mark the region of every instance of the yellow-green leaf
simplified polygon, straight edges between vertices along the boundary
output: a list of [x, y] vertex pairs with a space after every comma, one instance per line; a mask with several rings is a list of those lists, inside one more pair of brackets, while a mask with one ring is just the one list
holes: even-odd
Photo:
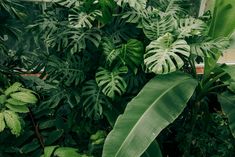
[[0, 132], [1, 132], [5, 129], [5, 125], [4, 116], [2, 112], [0, 112]]
[[15, 82], [15, 83], [6, 89], [4, 93], [6, 94], [4, 95], [8, 95], [14, 92], [20, 91], [19, 90], [22, 86], [22, 84], [18, 82]]
[[20, 106], [14, 105], [7, 103], [6, 106], [8, 108], [12, 111], [20, 113], [25, 113], [29, 112], [29, 110], [27, 106]]
[[25, 92], [17, 92], [10, 95], [10, 96], [15, 99], [23, 102], [28, 103], [35, 104], [37, 101], [37, 99], [35, 95], [31, 93]]
[[13, 105], [22, 106], [26, 105], [28, 103], [22, 102], [22, 101], [11, 98], [10, 98], [6, 100], [6, 102]]
[[6, 124], [10, 129], [12, 134], [13, 134], [17, 136], [19, 136], [21, 131], [21, 126], [20, 121], [18, 115], [14, 112], [9, 110], [5, 110], [3, 113]]

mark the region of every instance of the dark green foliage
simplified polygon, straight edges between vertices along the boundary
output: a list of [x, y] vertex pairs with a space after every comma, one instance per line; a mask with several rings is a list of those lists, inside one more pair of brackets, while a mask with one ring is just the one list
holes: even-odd
[[[208, 19], [197, 19], [192, 0], [73, 0], [56, 0], [44, 2], [33, 0], [27, 0], [27, 2], [21, 2], [14, 0], [0, 0], [0, 111], [7, 109], [7, 114], [12, 120], [3, 120], [0, 126], [0, 157], [50, 157], [54, 156], [63, 157], [71, 156], [94, 157], [102, 156], [103, 144], [108, 133], [112, 129], [119, 114], [123, 113], [126, 106], [139, 92], [147, 82], [157, 74], [166, 74], [181, 70], [189, 73], [196, 77], [194, 60], [199, 58], [215, 56], [214, 49], [221, 51], [227, 47], [229, 41], [225, 38], [219, 38], [215, 39], [208, 36]], [[192, 140], [183, 138], [183, 133], [191, 135], [190, 128], [192, 124], [184, 125], [181, 130], [176, 130], [177, 136], [177, 141], [182, 142], [178, 147], [182, 153], [197, 152], [196, 156], [207, 154], [211, 156], [213, 151], [220, 156], [231, 154], [234, 150], [232, 138], [227, 126], [227, 121], [222, 114], [212, 113], [209, 120], [204, 117], [199, 117], [192, 135], [196, 141], [189, 150], [184, 149]], [[219, 87], [224, 87], [222, 81], [223, 71], [219, 70], [201, 80], [197, 92], [202, 91], [201, 96], [194, 98], [200, 100], [206, 98], [208, 93], [212, 93]], [[31, 97], [26, 100], [21, 99], [24, 95], [18, 93], [18, 97], [8, 91], [4, 93], [5, 89], [15, 82], [21, 82], [27, 89], [22, 89], [16, 92], [26, 92]], [[158, 142], [154, 141], [145, 154], [151, 154], [153, 148], [157, 148], [159, 154]], [[200, 128], [202, 124], [213, 123], [202, 134]], [[16, 101], [6, 99], [2, 94], [24, 102], [15, 106]], [[212, 132], [217, 134], [219, 139], [224, 138], [221, 144], [217, 138], [210, 140]], [[41, 76], [30, 76], [26, 74], [37, 74]], [[10, 116], [8, 110], [15, 112]], [[213, 142], [210, 146], [205, 142]], [[20, 136], [16, 138], [12, 133]], [[12, 125], [14, 121], [16, 125]], [[5, 129], [8, 125], [9, 129]]]

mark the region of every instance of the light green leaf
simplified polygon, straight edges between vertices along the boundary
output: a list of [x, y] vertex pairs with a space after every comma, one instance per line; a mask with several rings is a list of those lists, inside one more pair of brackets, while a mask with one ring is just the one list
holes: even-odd
[[20, 84], [22, 83], [16, 82], [15, 83], [11, 85], [11, 86], [6, 89], [4, 93], [6, 94], [4, 95], [8, 95], [14, 92], [16, 92], [20, 90], [20, 88], [24, 85]]
[[230, 129], [233, 136], [235, 137], [235, 95], [229, 92], [225, 92], [223, 93], [219, 95], [218, 94], [218, 99], [221, 105], [223, 111], [228, 118], [229, 124]]
[[8, 103], [7, 102], [6, 107], [12, 111], [16, 112], [17, 113], [25, 113], [29, 112], [29, 110], [27, 106], [23, 106], [13, 105]]
[[59, 147], [60, 146], [48, 146], [44, 148], [44, 157], [51, 157], [55, 149]]
[[34, 104], [37, 103], [37, 99], [35, 95], [31, 93], [27, 92], [17, 92], [15, 93], [14, 93], [10, 95], [12, 98], [22, 102]]
[[66, 147], [61, 147], [55, 150], [57, 151], [54, 152], [54, 156], [63, 157], [81, 157], [81, 155], [77, 152], [78, 150], [74, 148]]
[[0, 132], [2, 132], [5, 128], [4, 114], [1, 112], [0, 113]]
[[139, 157], [148, 147], [163, 129], [175, 120], [181, 113], [185, 107], [188, 101], [194, 92], [197, 85], [197, 81], [193, 79], [189, 76], [183, 73], [178, 72], [165, 75], [161, 75], [157, 76], [147, 83], [138, 95], [130, 102], [128, 104], [123, 115], [119, 116], [117, 120], [113, 130], [109, 134], [106, 139], [103, 151], [103, 157]]
[[19, 116], [14, 112], [9, 110], [5, 110], [3, 113], [6, 124], [10, 129], [12, 134], [17, 135], [15, 136], [19, 136], [22, 128], [21, 129], [21, 124], [19, 118]]
[[179, 40], [173, 41], [173, 36], [168, 33], [163, 36], [151, 42], [146, 48], [146, 53], [144, 57], [144, 61], [148, 69], [153, 72], [157, 74], [165, 74], [176, 71], [176, 70], [181, 68], [184, 64], [184, 63], [183, 59], [179, 56], [189, 57], [190, 53], [190, 47], [185, 40]]
[[21, 101], [16, 99], [10, 98], [6, 100], [6, 102], [13, 105], [22, 106], [26, 105], [27, 103]]

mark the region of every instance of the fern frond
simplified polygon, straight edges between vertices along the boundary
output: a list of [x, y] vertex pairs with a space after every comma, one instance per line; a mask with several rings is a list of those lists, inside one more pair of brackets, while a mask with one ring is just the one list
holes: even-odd
[[82, 95], [84, 111], [86, 116], [95, 119], [100, 119], [102, 116], [103, 111], [103, 107], [110, 107], [110, 103], [103, 93], [102, 93], [101, 89], [94, 80], [90, 80], [85, 83], [82, 89]]
[[181, 56], [185, 57], [189, 57], [190, 53], [190, 47], [185, 40], [179, 40], [173, 41], [173, 36], [168, 33], [163, 36], [151, 42], [146, 48], [146, 53], [144, 57], [144, 61], [148, 69], [153, 72], [157, 74], [165, 74], [176, 71], [177, 69], [181, 68], [184, 64], [183, 60], [182, 60]]
[[88, 14], [84, 12], [81, 12], [78, 8], [74, 8], [70, 11], [69, 16], [69, 20], [70, 24], [76, 28], [81, 28], [86, 27], [91, 28], [93, 27], [92, 22], [97, 19], [98, 16], [102, 16], [102, 12], [99, 10], [95, 10]]
[[197, 38], [196, 42], [191, 44], [190, 43], [191, 54], [203, 57], [211, 57], [209, 56], [215, 57], [215, 56], [217, 52], [222, 53], [227, 47], [228, 49], [229, 44], [229, 40], [226, 38], [208, 39], [204, 39]]
[[207, 30], [207, 26], [206, 23], [201, 20], [193, 18], [194, 17], [188, 17], [190, 18], [181, 19], [179, 20], [179, 24], [178, 28], [179, 32], [179, 38], [192, 36], [196, 35], [199, 36], [203, 34]]
[[101, 67], [100, 67], [97, 72], [96, 75], [96, 81], [98, 85], [102, 90], [103, 93], [107, 96], [111, 98], [114, 98], [116, 94], [121, 95], [125, 92], [127, 86], [125, 80], [119, 75], [127, 73], [127, 68], [125, 67], [115, 68], [111, 71], [108, 70]]

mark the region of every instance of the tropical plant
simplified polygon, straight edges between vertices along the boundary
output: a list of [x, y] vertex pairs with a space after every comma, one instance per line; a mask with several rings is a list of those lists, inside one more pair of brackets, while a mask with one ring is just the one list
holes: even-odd
[[[49, 157], [56, 156], [60, 157], [77, 156], [131, 157], [148, 156], [160, 157], [169, 155], [168, 145], [164, 141], [174, 135], [178, 135], [172, 139], [178, 152], [174, 156], [190, 155], [198, 149], [202, 147], [203, 137], [208, 141], [210, 137], [205, 130], [204, 136], [196, 137], [201, 123], [205, 126], [209, 121], [214, 125], [210, 128], [222, 137], [227, 138], [224, 142], [229, 143], [229, 147], [219, 144], [216, 139], [214, 144], [222, 150], [229, 148], [229, 152], [223, 153], [216, 151], [216, 155], [233, 154], [234, 150], [233, 143], [234, 127], [233, 104], [234, 84], [235, 76], [231, 66], [211, 64], [228, 47], [230, 33], [222, 31], [227, 29], [216, 28], [217, 17], [221, 15], [218, 11], [226, 11], [227, 4], [234, 6], [234, 3], [229, 1], [222, 5], [218, 4], [217, 8], [225, 6], [224, 10], [216, 8], [211, 19], [207, 14], [198, 17], [196, 12], [198, 3], [190, 0], [48, 0], [24, 0], [24, 4], [17, 1], [0, 0], [0, 90], [0, 132], [0, 156], [10, 157]], [[196, 70], [196, 61], [205, 63], [205, 75], [197, 75]], [[228, 119], [216, 121], [212, 115], [227, 117]], [[190, 137], [183, 141], [181, 132], [185, 132]], [[220, 127], [216, 127], [222, 122], [226, 123]], [[12, 132], [19, 137], [12, 136]], [[204, 153], [204, 150], [195, 155]], [[213, 152], [208, 150], [207, 155]], [[222, 109], [216, 104], [221, 104]], [[188, 146], [186, 151], [183, 146]], [[215, 35], [211, 32], [219, 33]], [[204, 118], [208, 116], [213, 118]]]

